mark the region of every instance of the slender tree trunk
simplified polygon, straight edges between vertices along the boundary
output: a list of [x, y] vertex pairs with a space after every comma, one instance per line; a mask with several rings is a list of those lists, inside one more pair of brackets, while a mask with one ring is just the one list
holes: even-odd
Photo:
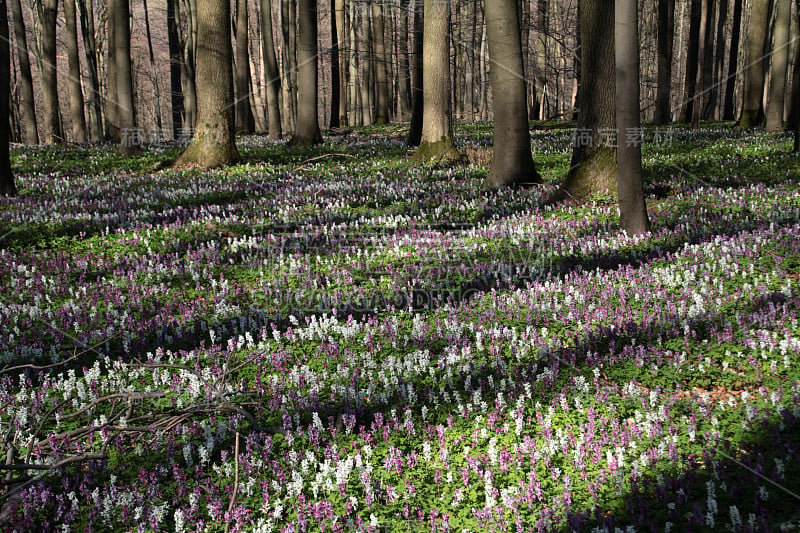
[[713, 110], [716, 104], [716, 99], [714, 89], [714, 28], [715, 0], [703, 0], [703, 6], [701, 36], [700, 66], [701, 70], [698, 76], [698, 90], [700, 94], [697, 100], [699, 108], [699, 119], [709, 119], [713, 117]]
[[297, 50], [298, 72], [298, 112], [295, 133], [289, 141], [289, 146], [308, 146], [321, 143], [322, 139], [318, 122], [318, 100], [317, 17], [316, 0], [298, 0], [298, 8], [299, 26]]
[[492, 162], [485, 186], [494, 188], [513, 185], [522, 186], [541, 183], [541, 178], [536, 170], [531, 153], [531, 144], [527, 111], [527, 94], [525, 82], [517, 0], [493, 0], [486, 3], [486, 20], [490, 59], [493, 65], [502, 65], [503, 68], [491, 68], [494, 120], [494, 144]]
[[11, 61], [9, 41], [8, 13], [6, 0], [0, 0], [0, 196], [10, 197], [18, 195], [10, 162], [9, 133], [9, 111], [11, 70], [10, 65]]
[[734, 0], [734, 6], [732, 18], [732, 26], [731, 41], [729, 53], [729, 57], [728, 74], [726, 78], [726, 87], [723, 108], [722, 120], [735, 120], [735, 105], [734, 98], [735, 94], [736, 78], [738, 71], [739, 47], [742, 20], [743, 0]]
[[537, 101], [534, 107], [534, 113], [533, 118], [536, 120], [545, 120], [547, 115], [547, 93], [546, 89], [547, 81], [547, 61], [548, 43], [547, 32], [549, 28], [549, 0], [540, 0], [536, 3], [538, 7], [537, 16], [536, 49], [536, 60], [535, 91]]
[[37, 5], [42, 26], [40, 58], [42, 58], [40, 73], [45, 129], [44, 143], [49, 144], [55, 144], [63, 142], [59, 105], [58, 84], [56, 63], [57, 59], [56, 38], [56, 28], [58, 0], [37, 0]]
[[409, 134], [407, 140], [408, 146], [419, 146], [421, 141], [424, 105], [423, 52], [424, 18], [424, 11], [423, 0], [414, 0], [414, 13], [412, 49], [412, 65], [411, 74], [412, 90], [411, 94], [412, 100], [412, 113]]
[[235, 107], [236, 119], [236, 132], [242, 134], [251, 134], [254, 130], [254, 120], [250, 100], [250, 80], [251, 76], [249, 56], [248, 11], [247, 0], [237, 0], [236, 35], [236, 103]]
[[198, 43], [197, 36], [198, 32], [197, 15], [197, 0], [184, 0], [184, 8], [187, 25], [184, 46], [184, 60], [181, 65], [181, 84], [183, 88], [185, 119], [180, 137], [193, 134], [193, 131], [197, 124], [198, 112], [198, 99], [196, 77], [196, 56]]
[[349, 50], [346, 26], [346, 12], [345, 0], [334, 0], [334, 8], [336, 13], [337, 47], [339, 60], [338, 64], [339, 70], [338, 76], [339, 86], [339, 105], [338, 114], [340, 127], [349, 125], [348, 112], [348, 85], [347, 81], [348, 75], [347, 60], [349, 57]]
[[792, 35], [793, 49], [793, 63], [790, 108], [788, 115], [787, 125], [787, 129], [794, 131], [800, 119], [800, 105], [797, 104], [800, 102], [800, 43], [797, 39], [800, 34], [800, 0], [796, 0], [795, 5], [795, 31]]
[[215, 167], [237, 161], [240, 157], [235, 144], [235, 120], [232, 64], [233, 56], [231, 41], [230, 0], [197, 0], [197, 75], [196, 82], [198, 101], [197, 125], [190, 143], [175, 163], [176, 166], [196, 164], [205, 167]]
[[771, 133], [783, 132], [783, 122], [787, 82], [786, 78], [789, 58], [791, 15], [791, 0], [775, 0], [775, 18], [774, 41], [770, 71], [770, 84], [767, 102], [766, 123], [766, 132]]
[[745, 52], [745, 65], [744, 84], [743, 107], [739, 123], [741, 129], [747, 129], [762, 125], [764, 117], [763, 101], [764, 87], [764, 55], [769, 18], [769, 6], [770, 0], [753, 0]]
[[26, 32], [22, 9], [20, 0], [11, 0], [14, 32], [17, 48], [17, 54], [20, 73], [20, 85], [22, 109], [22, 123], [24, 131], [24, 139], [27, 144], [39, 144], [39, 136], [36, 118], [32, 78], [29, 58]]
[[[112, 46], [107, 46], [106, 73], [105, 118], [105, 137], [106, 141], [119, 142], [121, 139], [119, 120], [119, 105], [117, 97], [117, 68], [116, 55]], [[117, 9], [116, 4], [116, 0], [106, 0], [106, 27], [107, 43], [114, 43], [116, 38], [116, 32], [114, 18], [114, 13]]]
[[119, 125], [121, 132], [120, 152], [125, 155], [131, 155], [139, 152], [139, 136], [136, 130], [136, 124], [130, 46], [130, 13], [129, 0], [115, 0], [115, 11], [109, 14], [113, 16], [115, 29], [114, 33], [115, 37], [114, 44], [117, 78], [117, 96], [119, 119]]
[[658, 81], [657, 96], [653, 122], [657, 125], [669, 124], [672, 120], [671, 99], [674, 28], [674, 20], [675, 0], [658, 0], [657, 35], [658, 63]]
[[716, 35], [716, 51], [714, 54], [714, 64], [712, 76], [712, 82], [709, 91], [706, 107], [703, 114], [704, 118], [709, 119], [713, 119], [718, 115], [718, 111], [721, 107], [720, 97], [723, 92], [719, 89], [724, 85], [722, 77], [726, 41], [725, 26], [727, 22], [728, 12], [728, 0], [717, 0], [718, 12]]
[[355, 2], [351, 1], [349, 5], [348, 46], [350, 60], [349, 65], [348, 87], [349, 95], [348, 99], [351, 106], [349, 118], [352, 125], [364, 125], [364, 120], [363, 105], [361, 99], [361, 93], [359, 89], [363, 81], [360, 77], [361, 70], [360, 66], [363, 56], [359, 49], [359, 45], [357, 27], [360, 20]]
[[411, 85], [410, 56], [409, 55], [408, 38], [410, 29], [409, 20], [409, 11], [412, 0], [400, 0], [400, 6], [398, 26], [398, 47], [399, 75], [398, 95], [400, 106], [399, 108], [401, 120], [406, 120], [410, 117], [412, 104], [411, 97], [412, 92]]
[[692, 129], [698, 129], [700, 117], [702, 112], [704, 93], [703, 89], [705, 85], [708, 60], [707, 56], [709, 52], [707, 35], [710, 27], [709, 21], [711, 8], [710, 4], [712, 0], [701, 0], [698, 42], [698, 65], [694, 100], [692, 104], [691, 121], [691, 125]]
[[702, 0], [691, 0], [689, 37], [683, 97], [683, 101], [680, 110], [678, 121], [680, 123], [687, 123], [692, 119], [696, 95], [698, 69], [699, 65], [700, 33], [702, 10]]
[[424, 0], [424, 12], [423, 52], [425, 59], [423, 66], [424, 90], [424, 118], [420, 145], [413, 157], [413, 161], [460, 159], [461, 155], [453, 144], [453, 137], [450, 104], [451, 81], [450, 76], [449, 35], [450, 0]]
[[553, 201], [568, 199], [583, 200], [595, 194], [604, 192], [615, 193], [617, 189], [617, 170], [615, 141], [613, 134], [616, 123], [616, 85], [614, 31], [614, 12], [604, 0], [582, 0], [580, 21], [582, 41], [581, 54], [581, 74], [582, 88], [580, 92], [579, 113], [571, 166], [565, 181], [555, 195]]
[[329, 0], [328, 4], [330, 16], [331, 46], [331, 62], [330, 66], [331, 84], [330, 90], [331, 94], [329, 125], [330, 129], [339, 128], [341, 123], [340, 118], [341, 82], [340, 81], [340, 43], [338, 31], [339, 29], [338, 20], [339, 12], [337, 11], [336, 0]]
[[261, 0], [261, 35], [264, 60], [264, 73], [266, 80], [266, 93], [269, 136], [274, 139], [282, 138], [281, 109], [280, 97], [281, 93], [281, 80], [276, 57], [274, 43], [272, 23], [272, 8], [270, 0]]
[[[616, 88], [616, 118], [618, 134], [617, 153], [617, 179], [620, 216], [620, 226], [629, 235], [633, 235], [648, 232], [649, 226], [642, 181], [641, 145], [636, 133], [640, 128], [639, 44], [637, 0], [615, 0]], [[628, 134], [633, 132], [633, 140]]]
[[103, 126], [100, 89], [94, 21], [94, 10], [91, 3], [84, 0], [78, 0], [78, 4], [82, 37], [85, 57], [87, 65], [89, 89], [86, 94], [86, 103], [88, 104], [89, 128], [90, 137], [94, 140], [99, 140], [103, 138]]
[[367, 125], [373, 123], [373, 103], [372, 92], [374, 88], [373, 84], [375, 80], [371, 67], [374, 61], [374, 57], [371, 51], [371, 13], [369, 2], [358, 5], [361, 28], [359, 43], [360, 53], [360, 65], [361, 69], [359, 73], [360, 85], [360, 95], [362, 119], [362, 124]]
[[298, 66], [296, 50], [296, 41], [295, 16], [297, 5], [297, 0], [281, 0], [281, 18], [280, 23], [282, 34], [283, 73], [285, 77], [283, 86], [284, 90], [283, 102], [284, 106], [282, 115], [285, 121], [287, 130], [295, 130], [297, 117], [297, 74]]
[[163, 136], [163, 127], [161, 113], [162, 111], [159, 78], [154, 54], [147, 2], [147, 0], [142, 0], [143, 7], [149, 59], [153, 84], [153, 92], [155, 112], [154, 115], [157, 134], [159, 139]]
[[170, 63], [170, 96], [172, 119], [172, 138], [177, 139], [182, 126], [184, 110], [184, 102], [181, 76], [182, 50], [178, 29], [178, 0], [166, 0], [167, 14], [167, 22], [168, 44]]
[[385, 124], [389, 122], [389, 82], [387, 72], [387, 60], [384, 30], [384, 8], [381, 0], [372, 0], [372, 31], [375, 54], [375, 67], [376, 101], [375, 124]]
[[81, 71], [78, 44], [75, 0], [64, 0], [64, 10], [69, 82], [69, 98], [71, 131], [73, 142], [82, 143], [86, 141], [86, 123], [84, 111], [84, 101], [81, 83]]

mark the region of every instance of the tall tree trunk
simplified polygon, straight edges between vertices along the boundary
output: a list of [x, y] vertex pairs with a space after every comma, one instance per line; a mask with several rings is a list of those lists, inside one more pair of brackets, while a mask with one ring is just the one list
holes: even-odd
[[71, 131], [73, 142], [82, 143], [86, 141], [86, 123], [84, 111], [84, 101], [81, 83], [81, 71], [78, 44], [75, 0], [64, 0], [64, 10], [69, 82], [69, 98]]
[[414, 0], [414, 14], [411, 64], [412, 100], [412, 113], [409, 134], [406, 141], [409, 146], [419, 146], [421, 141], [424, 109], [423, 48], [424, 22], [424, 11], [423, 0]]
[[195, 164], [205, 167], [215, 167], [237, 161], [240, 157], [235, 144], [235, 125], [232, 63], [233, 55], [231, 41], [230, 0], [197, 0], [197, 75], [196, 79], [197, 95], [197, 125], [190, 143], [175, 163], [176, 166]]
[[770, 0], [753, 0], [745, 52], [745, 65], [744, 84], [743, 107], [740, 119], [739, 126], [743, 129], [753, 128], [763, 123], [764, 115], [763, 105], [764, 83], [764, 55], [769, 18], [769, 6]]
[[787, 124], [787, 129], [794, 131], [800, 119], [800, 105], [797, 104], [800, 102], [800, 43], [797, 39], [800, 34], [800, 0], [796, 0], [795, 5], [795, 31], [792, 35], [793, 49], [793, 65], [792, 74], [791, 97], [789, 104], [789, 110]]
[[710, 27], [709, 20], [713, 11], [711, 7], [711, 0], [701, 0], [698, 42], [698, 64], [696, 81], [695, 86], [695, 96], [692, 104], [691, 121], [691, 125], [692, 129], [698, 129], [703, 106], [703, 99], [705, 95], [704, 89], [708, 72], [707, 65], [710, 64], [707, 57], [710, 51], [707, 38]]
[[411, 77], [408, 38], [410, 29], [409, 18], [409, 7], [411, 4], [411, 0], [400, 0], [400, 7], [398, 25], [398, 44], [399, 78], [398, 95], [400, 107], [399, 108], [401, 120], [407, 120], [411, 113], [411, 90]]
[[[116, 55], [112, 46], [107, 46], [106, 72], [105, 119], [105, 139], [108, 141], [119, 142], [121, 138], [119, 120], [119, 105], [117, 97], [117, 70]], [[106, 27], [107, 43], [114, 43], [116, 38], [115, 36], [116, 32], [115, 28], [114, 13], [117, 9], [116, 4], [116, 0], [106, 0]]]
[[86, 95], [89, 114], [89, 132], [92, 140], [101, 140], [103, 136], [103, 127], [100, 89], [94, 21], [94, 10], [91, 2], [84, 0], [78, 0], [81, 30], [85, 57], [87, 65], [89, 89]]
[[581, 76], [582, 86], [579, 96], [579, 113], [570, 169], [563, 184], [554, 196], [553, 202], [570, 198], [580, 200], [585, 199], [597, 193], [606, 192], [614, 193], [617, 189], [617, 169], [615, 144], [608, 136], [616, 126], [616, 87], [614, 29], [614, 11], [602, 0], [582, 0], [580, 21], [582, 41], [581, 54]]
[[237, 0], [236, 36], [236, 103], [235, 107], [236, 133], [251, 134], [254, 130], [254, 120], [250, 103], [250, 65], [249, 56], [248, 13], [247, 0]]
[[22, 110], [22, 122], [25, 142], [34, 145], [39, 143], [39, 136], [36, 118], [32, 78], [29, 58], [26, 32], [22, 9], [20, 0], [11, 0], [14, 32], [17, 48], [17, 54], [20, 73], [20, 83]]
[[424, 92], [424, 118], [420, 144], [413, 157], [413, 161], [460, 159], [461, 155], [454, 145], [450, 110], [451, 92], [449, 41], [450, 0], [424, 0], [424, 9], [423, 52], [425, 59], [423, 66]]
[[728, 74], [726, 78], [726, 87], [723, 108], [722, 120], [735, 120], [735, 105], [734, 98], [735, 94], [736, 78], [738, 71], [739, 48], [742, 20], [743, 4], [743, 0], [734, 0], [734, 6], [732, 18], [732, 26], [731, 41], [729, 53], [729, 57]]
[[537, 101], [534, 107], [533, 119], [537, 120], [545, 120], [547, 113], [547, 61], [548, 43], [547, 32], [549, 28], [549, 0], [538, 0], [537, 7], [536, 58], [535, 91]]
[[170, 94], [172, 125], [172, 138], [177, 139], [182, 126], [184, 110], [184, 101], [181, 74], [182, 54], [182, 48], [178, 30], [178, 0], [166, 0], [167, 14], [167, 22], [168, 44], [170, 63]]
[[492, 162], [485, 186], [496, 187], [515, 185], [521, 186], [541, 183], [541, 178], [536, 170], [531, 153], [531, 144], [527, 111], [527, 91], [526, 91], [517, 0], [493, 0], [486, 3], [486, 20], [490, 59], [493, 65], [501, 65], [503, 68], [491, 68], [494, 120], [494, 144]]
[[616, 88], [616, 121], [618, 134], [617, 153], [617, 177], [620, 225], [629, 236], [649, 231], [649, 226], [642, 181], [641, 143], [637, 137], [640, 125], [639, 41], [637, 0], [615, 0]]
[[382, 0], [372, 0], [372, 32], [374, 45], [376, 98], [375, 124], [385, 124], [389, 122], [389, 83], [387, 71], [387, 59], [385, 43], [384, 26], [384, 11]]
[[283, 102], [284, 106], [282, 115], [288, 130], [295, 130], [297, 117], [297, 85], [298, 63], [296, 49], [296, 18], [297, 0], [281, 0], [280, 23], [282, 34], [283, 73], [285, 77], [283, 86], [284, 90]]
[[359, 83], [362, 119], [362, 123], [366, 125], [373, 123], [373, 100], [374, 78], [371, 66], [375, 60], [371, 50], [372, 41], [370, 37], [371, 31], [371, 12], [369, 4], [370, 0], [357, 6], [361, 27], [361, 31], [359, 35], [360, 61]]
[[269, 136], [274, 139], [282, 138], [281, 109], [281, 80], [275, 52], [272, 22], [272, 11], [271, 0], [261, 0], [261, 34], [264, 65], [263, 69], [266, 82], [267, 115]]
[[787, 82], [786, 80], [789, 57], [791, 16], [791, 0], [775, 0], [775, 19], [774, 40], [770, 73], [770, 85], [767, 102], [766, 123], [766, 132], [771, 133], [783, 132], [783, 122]]
[[699, 65], [700, 33], [702, 10], [702, 0], [691, 0], [689, 37], [684, 86], [683, 99], [679, 114], [678, 123], [687, 123], [692, 119], [696, 95], [698, 69]]
[[45, 133], [44, 142], [49, 145], [63, 142], [59, 105], [57, 70], [56, 28], [58, 0], [37, 0], [37, 7], [42, 26], [41, 39], [41, 59], [40, 76], [44, 117]]
[[700, 119], [708, 119], [713, 118], [713, 110], [716, 104], [714, 89], [714, 28], [715, 0], [703, 0], [703, 6], [701, 36], [700, 66], [701, 71], [698, 77], [698, 90], [700, 94], [697, 100], [699, 107], [698, 114]]
[[349, 125], [348, 112], [348, 67], [349, 49], [346, 27], [346, 17], [347, 13], [345, 4], [345, 0], [334, 0], [334, 8], [336, 12], [337, 44], [337, 48], [339, 60], [338, 64], [339, 70], [338, 76], [339, 86], [339, 105], [338, 114], [340, 127]]
[[10, 155], [9, 138], [10, 134], [9, 125], [10, 81], [11, 77], [8, 15], [6, 0], [0, 0], [0, 196], [8, 197], [18, 195], [10, 162]]
[[716, 50], [714, 54], [714, 64], [712, 76], [712, 82], [710, 87], [706, 106], [703, 113], [703, 117], [707, 119], [712, 119], [716, 117], [718, 111], [721, 107], [720, 96], [723, 92], [719, 89], [723, 85], [722, 73], [724, 65], [724, 59], [726, 40], [725, 27], [727, 22], [728, 10], [728, 0], [718, 0], [718, 13], [716, 35]]
[[147, 2], [147, 0], [142, 0], [144, 12], [144, 16], [149, 59], [153, 84], [153, 92], [155, 112], [154, 115], [156, 127], [156, 131], [159, 139], [163, 136], [163, 127], [161, 113], [161, 95], [158, 72], [154, 54]]
[[359, 45], [357, 28], [360, 19], [355, 2], [350, 1], [348, 10], [349, 16], [348, 32], [347, 32], [349, 56], [348, 85], [348, 100], [350, 104], [349, 117], [349, 124], [354, 125], [364, 125], [364, 117], [360, 95], [360, 87], [362, 81], [359, 74], [361, 70], [360, 63], [363, 57], [359, 49]]
[[318, 121], [318, 91], [317, 17], [316, 0], [298, 0], [298, 21], [299, 25], [297, 49], [298, 73], [298, 110], [295, 133], [289, 141], [289, 146], [308, 146], [321, 143], [322, 139]]
[[658, 0], [657, 33], [658, 67], [658, 79], [657, 96], [653, 120], [656, 125], [662, 125], [669, 124], [672, 120], [671, 97], [673, 53], [675, 0]]
[[181, 84], [183, 88], [185, 119], [180, 137], [182, 138], [187, 134], [192, 134], [197, 123], [198, 113], [198, 100], [196, 75], [196, 58], [198, 43], [197, 0], [184, 0], [184, 8], [187, 25], [184, 46], [184, 60], [181, 65]]
[[329, 125], [330, 129], [339, 128], [341, 123], [340, 116], [341, 85], [340, 80], [340, 46], [338, 17], [340, 14], [337, 10], [336, 0], [329, 0], [328, 4], [330, 16], [331, 46], [331, 60], [330, 67], [331, 85], [330, 89], [331, 95]]
[[119, 125], [121, 132], [120, 152], [125, 155], [131, 155], [139, 152], [139, 136], [136, 130], [136, 124], [130, 46], [130, 13], [129, 0], [115, 0], [115, 11], [109, 14], [114, 17], [115, 34], [114, 47], [117, 76], [117, 96], [119, 119]]

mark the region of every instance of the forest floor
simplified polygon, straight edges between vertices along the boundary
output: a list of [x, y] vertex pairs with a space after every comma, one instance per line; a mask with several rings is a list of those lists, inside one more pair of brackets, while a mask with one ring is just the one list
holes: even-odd
[[243, 163], [223, 169], [152, 170], [178, 153], [178, 146], [153, 147], [138, 158], [121, 158], [112, 147], [16, 147], [11, 154], [21, 196], [0, 201], [0, 483], [0, 530], [32, 531], [798, 531], [800, 525], [800, 166], [788, 136], [743, 133], [721, 123], [698, 131], [645, 129], [644, 168], [652, 233], [631, 239], [620, 232], [614, 198], [602, 194], [582, 204], [546, 205], [569, 166], [573, 132], [560, 128], [533, 132], [533, 155], [547, 184], [527, 190], [482, 191], [490, 156], [491, 128], [480, 124], [462, 126], [456, 137], [470, 164], [410, 166], [401, 128], [364, 129], [305, 150], [255, 136], [239, 139]]

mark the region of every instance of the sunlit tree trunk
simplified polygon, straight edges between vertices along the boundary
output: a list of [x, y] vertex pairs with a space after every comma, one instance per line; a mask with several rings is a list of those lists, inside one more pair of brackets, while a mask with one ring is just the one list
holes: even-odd
[[170, 63], [170, 95], [172, 123], [172, 138], [176, 139], [182, 127], [182, 123], [184, 111], [184, 101], [181, 74], [181, 65], [182, 61], [181, 44], [178, 29], [178, 0], [166, 0], [167, 14], [167, 22], [168, 44]]
[[411, 78], [408, 39], [410, 29], [409, 18], [409, 9], [411, 4], [411, 0], [400, 0], [400, 8], [398, 26], [398, 48], [399, 76], [398, 93], [400, 118], [405, 121], [409, 118], [411, 111]]
[[276, 58], [272, 24], [272, 8], [270, 0], [261, 0], [261, 29], [262, 49], [264, 65], [263, 69], [266, 80], [267, 115], [269, 136], [274, 139], [282, 138], [281, 107], [281, 80]]
[[727, 22], [728, 12], [728, 0], [718, 0], [717, 4], [718, 8], [718, 13], [716, 33], [716, 49], [713, 59], [714, 63], [712, 75], [712, 82], [709, 88], [709, 93], [706, 106], [702, 117], [708, 119], [714, 119], [718, 114], [718, 110], [721, 110], [721, 97], [723, 93], [720, 89], [724, 84], [723, 74], [724, 58], [726, 43], [726, 36], [725, 27]]
[[299, 25], [297, 51], [298, 73], [297, 79], [298, 101], [298, 109], [295, 133], [289, 141], [290, 146], [308, 146], [321, 143], [322, 139], [318, 121], [318, 87], [317, 20], [316, 0], [298, 0], [298, 21]]
[[88, 115], [89, 119], [87, 131], [93, 140], [100, 140], [104, 137], [100, 87], [94, 21], [94, 10], [91, 3], [84, 0], [78, 0], [78, 4], [83, 45], [88, 74], [88, 90], [85, 95], [88, 106]]
[[197, 70], [196, 83], [198, 100], [197, 105], [198, 109], [197, 124], [191, 142], [175, 163], [178, 166], [194, 164], [204, 167], [214, 167], [234, 162], [240, 158], [235, 143], [234, 92], [233, 87], [230, 5], [229, 0], [197, 0]]
[[11, 0], [14, 32], [17, 48], [17, 55], [20, 73], [20, 91], [22, 107], [22, 124], [24, 132], [24, 139], [27, 144], [38, 144], [39, 136], [36, 118], [32, 77], [29, 58], [26, 31], [21, 4], [20, 0]]
[[[640, 126], [639, 38], [637, 0], [615, 0], [616, 92], [616, 121], [618, 133], [617, 154], [617, 185], [621, 227], [629, 235], [647, 232], [649, 227], [642, 182], [641, 145], [636, 136]], [[634, 134], [632, 139], [629, 133]]]
[[60, 118], [57, 69], [56, 28], [58, 0], [37, 0], [37, 6], [41, 27], [40, 75], [45, 131], [44, 143], [49, 144], [54, 144], [63, 142], [63, 135]]
[[196, 80], [196, 58], [198, 42], [197, 0], [184, 0], [184, 9], [187, 25], [184, 44], [184, 59], [181, 65], [181, 81], [184, 98], [184, 120], [183, 127], [186, 133], [191, 133], [197, 124], [198, 112], [198, 90]]
[[10, 139], [9, 118], [10, 88], [11, 68], [9, 38], [8, 15], [6, 0], [0, 0], [0, 196], [17, 196], [15, 181], [10, 162], [10, 152], [9, 143]]
[[707, 37], [710, 26], [709, 22], [711, 7], [711, 0], [701, 0], [698, 40], [698, 62], [695, 86], [695, 96], [691, 108], [691, 125], [692, 129], [698, 129], [703, 106], [703, 101], [706, 96], [704, 89], [706, 82], [708, 59], [709, 50]]
[[451, 89], [450, 78], [449, 35], [450, 0], [424, 0], [424, 23], [423, 40], [424, 118], [420, 144], [412, 159], [416, 161], [459, 159], [461, 155], [454, 145], [450, 109], [450, 93]]
[[115, 29], [114, 51], [115, 55], [117, 78], [117, 91], [116, 96], [118, 104], [119, 126], [121, 131], [120, 152], [126, 155], [132, 155], [139, 150], [139, 137], [136, 131], [136, 125], [131, 58], [130, 37], [130, 11], [129, 0], [115, 0], [115, 10], [109, 14], [113, 16]]
[[409, 146], [419, 146], [422, 134], [422, 125], [424, 109], [423, 51], [424, 17], [424, 8], [422, 0], [414, 0], [414, 10], [411, 63], [412, 111], [409, 134], [406, 141]]
[[763, 101], [764, 87], [764, 55], [769, 18], [769, 0], [753, 0], [751, 12], [745, 51], [745, 64], [743, 106], [739, 124], [742, 129], [752, 128], [762, 124], [764, 117]]
[[537, 6], [536, 58], [535, 89], [536, 98], [533, 117], [535, 120], [545, 120], [547, 113], [547, 95], [546, 91], [547, 73], [547, 48], [548, 41], [546, 32], [549, 25], [549, 13], [548, 0], [538, 0]]
[[494, 121], [494, 142], [493, 155], [489, 173], [485, 185], [489, 187], [522, 186], [538, 183], [542, 181], [535, 167], [531, 152], [531, 143], [527, 111], [527, 93], [525, 83], [517, 0], [492, 0], [486, 3], [486, 19], [490, 61], [495, 67], [491, 69]]
[[341, 92], [340, 73], [340, 47], [338, 17], [340, 13], [337, 11], [336, 0], [329, 0], [328, 5], [330, 17], [331, 45], [330, 56], [331, 56], [330, 67], [331, 84], [330, 91], [331, 97], [330, 106], [329, 129], [339, 128], [341, 123], [340, 118], [340, 103], [342, 96]]
[[791, 9], [791, 0], [775, 0], [775, 25], [773, 41], [772, 63], [770, 69], [770, 85], [767, 102], [766, 121], [766, 129], [768, 133], [777, 133], [783, 131], [783, 121], [786, 91], [786, 80], [789, 57], [790, 43]]
[[742, 20], [743, 0], [734, 0], [734, 7], [732, 17], [732, 27], [730, 48], [728, 57], [729, 57], [728, 73], [726, 77], [726, 85], [722, 117], [723, 120], [735, 120], [735, 105], [734, 100], [735, 92], [736, 78], [738, 71], [739, 46]]
[[387, 69], [387, 60], [384, 31], [384, 11], [382, 0], [372, 0], [372, 31], [374, 47], [375, 65], [375, 77], [376, 95], [375, 124], [385, 124], [389, 122], [389, 83]]
[[84, 101], [81, 83], [81, 71], [78, 44], [75, 0], [64, 0], [65, 34], [66, 38], [69, 81], [69, 98], [71, 133], [73, 142], [81, 143], [86, 141], [86, 123], [84, 111]]

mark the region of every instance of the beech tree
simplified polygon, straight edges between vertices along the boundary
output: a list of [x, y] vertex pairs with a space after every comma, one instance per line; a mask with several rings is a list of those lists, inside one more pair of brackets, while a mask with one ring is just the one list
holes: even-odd
[[745, 52], [745, 66], [743, 96], [743, 106], [739, 122], [739, 126], [743, 129], [753, 128], [761, 124], [764, 118], [763, 100], [764, 82], [764, 55], [769, 18], [769, 8], [770, 0], [753, 0]]
[[16, 196], [17, 192], [13, 173], [11, 168], [9, 146], [10, 137], [9, 118], [10, 86], [10, 56], [8, 20], [6, 0], [0, 0], [0, 196]]
[[531, 153], [531, 143], [528, 120], [526, 87], [523, 66], [518, 6], [516, 0], [490, 0], [486, 5], [487, 36], [491, 68], [490, 72], [493, 97], [494, 127], [494, 145], [491, 166], [485, 185], [489, 187], [498, 187], [512, 185], [529, 185], [543, 182], [536, 169]]
[[58, 0], [36, 0], [36, 6], [39, 17], [41, 40], [40, 62], [39, 66], [45, 129], [45, 136], [43, 140], [47, 144], [54, 144], [63, 142], [63, 134], [61, 126], [58, 89], [59, 89], [56, 65], [57, 56], [56, 39], [56, 28]]
[[267, 119], [269, 136], [274, 139], [282, 138], [281, 109], [280, 97], [281, 93], [281, 80], [277, 65], [272, 25], [272, 5], [271, 0], [261, 0], [261, 40], [264, 65], [263, 70], [266, 81]]
[[317, 31], [317, 15], [316, 0], [297, 0], [298, 10], [297, 77], [297, 93], [298, 103], [295, 133], [289, 140], [289, 146], [308, 146], [321, 143], [322, 139], [318, 118], [318, 76]]
[[420, 145], [412, 157], [413, 161], [446, 160], [459, 159], [461, 155], [454, 145], [450, 110], [450, 49], [448, 36], [450, 11], [450, 0], [424, 0], [423, 57], [423, 112], [424, 118], [422, 128]]
[[657, 95], [653, 121], [657, 125], [664, 125], [672, 122], [671, 97], [673, 52], [674, 30], [674, 22], [675, 0], [658, 0], [657, 29], [657, 46], [658, 54]]
[[419, 146], [422, 136], [424, 95], [423, 60], [424, 10], [423, 0], [414, 0], [412, 45], [411, 64], [411, 115], [409, 132], [406, 142], [408, 146]]
[[640, 128], [640, 100], [638, 11], [637, 0], [615, 0], [616, 99], [616, 122], [619, 135], [617, 146], [617, 177], [620, 224], [623, 230], [629, 235], [648, 232], [649, 226], [642, 183], [641, 143], [636, 134]]
[[787, 70], [789, 58], [791, 15], [791, 0], [775, 0], [775, 11], [774, 16], [775, 22], [773, 42], [772, 60], [770, 68], [770, 82], [767, 102], [766, 119], [766, 132], [771, 133], [783, 132], [783, 121], [787, 80]]
[[81, 143], [87, 141], [87, 131], [84, 110], [84, 101], [82, 89], [80, 60], [77, 33], [77, 17], [75, 0], [64, 0], [63, 4], [65, 21], [69, 79], [69, 101], [72, 138], [74, 142]]
[[28, 52], [26, 29], [20, 0], [11, 0], [14, 31], [20, 75], [19, 79], [21, 92], [22, 116], [22, 123], [25, 142], [29, 144], [38, 144], [39, 136], [36, 118], [32, 77]]
[[580, 12], [581, 50], [581, 89], [579, 93], [577, 127], [570, 169], [563, 184], [556, 193], [552, 201], [558, 201], [569, 198], [581, 200], [601, 192], [615, 192], [617, 187], [616, 178], [617, 171], [616, 152], [614, 145], [614, 129], [616, 125], [616, 86], [614, 34], [614, 11], [602, 0], [582, 0]]
[[197, 124], [190, 143], [175, 163], [176, 166], [195, 164], [204, 167], [214, 167], [235, 162], [240, 158], [235, 142], [235, 128], [231, 38], [230, 31], [230, 0], [197, 0], [197, 54], [196, 58]]
[[140, 150], [138, 136], [135, 132], [136, 128], [130, 42], [130, 7], [129, 0], [114, 0], [115, 10], [109, 14], [113, 16], [114, 34], [114, 53], [116, 65], [116, 96], [119, 125], [121, 133], [120, 152], [130, 156]]

